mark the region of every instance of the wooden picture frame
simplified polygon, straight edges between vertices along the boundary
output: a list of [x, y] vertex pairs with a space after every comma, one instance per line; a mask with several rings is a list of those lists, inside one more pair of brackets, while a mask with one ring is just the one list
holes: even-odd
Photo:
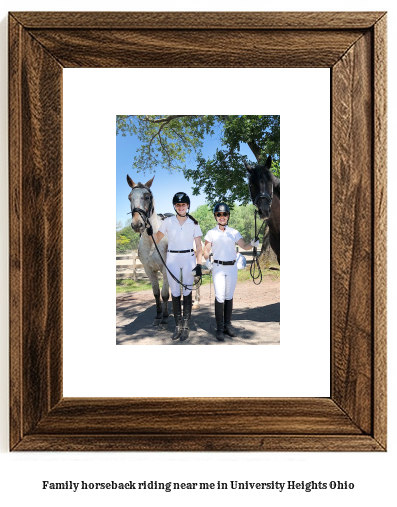
[[[15, 12], [9, 14], [9, 47], [10, 279], [10, 450], [22, 451], [386, 451], [386, 14], [382, 12], [355, 13], [247, 13], [153, 13]], [[62, 389], [62, 71], [64, 67], [325, 67], [331, 69], [331, 396], [324, 398], [63, 398]]]

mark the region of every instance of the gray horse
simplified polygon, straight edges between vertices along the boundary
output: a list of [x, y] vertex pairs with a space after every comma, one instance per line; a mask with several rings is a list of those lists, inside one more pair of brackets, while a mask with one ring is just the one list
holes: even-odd
[[[132, 189], [128, 197], [130, 201], [132, 214], [132, 221], [131, 226], [134, 231], [141, 234], [141, 238], [138, 248], [138, 256], [150, 281], [156, 301], [157, 313], [153, 325], [157, 325], [161, 324], [163, 328], [167, 327], [169, 291], [169, 285], [165, 267], [160, 258], [153, 244], [151, 237], [147, 234], [145, 226], [145, 216], [149, 218], [150, 223], [153, 228], [153, 233], [156, 234], [160, 226], [161, 222], [168, 215], [156, 215], [154, 208], [154, 198], [150, 188], [153, 182], [154, 177], [145, 184], [139, 183], [136, 184], [127, 174], [127, 180], [128, 184]], [[166, 263], [168, 240], [166, 234], [157, 246], [164, 261]], [[192, 307], [192, 311], [200, 308], [200, 286], [197, 284], [194, 293], [195, 300]], [[160, 292], [157, 272], [159, 271], [163, 274], [163, 287], [161, 293], [163, 301], [163, 308], [161, 307], [160, 296]], [[199, 278], [195, 276], [194, 283], [198, 284]], [[193, 248], [196, 253], [196, 245], [193, 241]], [[140, 211], [132, 211], [138, 208]]]
[[[152, 286], [154, 296], [156, 301], [157, 313], [153, 325], [161, 325], [162, 328], [166, 328], [168, 324], [168, 315], [169, 285], [167, 277], [166, 269], [159, 256], [153, 242], [152, 238], [147, 234], [145, 224], [148, 218], [155, 234], [158, 232], [161, 223], [161, 219], [155, 212], [155, 202], [150, 188], [153, 182], [154, 177], [144, 184], [140, 183], [135, 183], [127, 174], [127, 180], [128, 184], [132, 189], [128, 197], [131, 204], [132, 219], [131, 226], [134, 231], [141, 234], [138, 250], [138, 255], [139, 259], [142, 264]], [[168, 239], [166, 235], [157, 245], [160, 253], [165, 263], [167, 254]], [[161, 291], [162, 305], [160, 299], [160, 290], [158, 278], [158, 270], [163, 274], [163, 286]]]

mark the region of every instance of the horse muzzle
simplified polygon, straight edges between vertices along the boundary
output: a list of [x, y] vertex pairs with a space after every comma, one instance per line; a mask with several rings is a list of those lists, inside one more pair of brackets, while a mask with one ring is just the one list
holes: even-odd
[[132, 228], [134, 232], [142, 234], [143, 233], [145, 229], [145, 225], [142, 219], [140, 218], [136, 220], [133, 220], [131, 223], [131, 228]]
[[269, 206], [270, 207], [258, 208], [258, 213], [261, 220], [265, 220], [270, 218], [271, 214], [271, 207]]

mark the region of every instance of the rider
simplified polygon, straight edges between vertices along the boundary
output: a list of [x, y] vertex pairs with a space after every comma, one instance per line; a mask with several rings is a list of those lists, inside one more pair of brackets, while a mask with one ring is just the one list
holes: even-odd
[[[207, 261], [206, 264], [208, 268], [213, 270], [213, 278], [215, 293], [215, 316], [217, 324], [216, 339], [219, 341], [224, 341], [224, 334], [233, 337], [237, 336], [234, 329], [231, 324], [231, 318], [233, 306], [233, 296], [237, 282], [237, 273], [236, 252], [235, 245], [236, 243], [245, 250], [249, 250], [259, 245], [259, 241], [252, 240], [250, 244], [246, 243], [238, 231], [228, 226], [230, 214], [230, 210], [227, 204], [223, 203], [219, 203], [215, 205], [213, 212], [218, 225], [209, 231], [205, 237], [204, 257]], [[208, 257], [212, 246], [213, 259], [212, 263]]]
[[[166, 263], [169, 270], [178, 280], [181, 268], [183, 284], [189, 287], [183, 289], [183, 324], [182, 321], [180, 284], [172, 278], [167, 270], [167, 276], [171, 290], [174, 315], [176, 326], [172, 339], [176, 341], [179, 337], [181, 341], [187, 340], [189, 333], [189, 321], [191, 316], [192, 304], [192, 291], [191, 287], [194, 282], [194, 275], [201, 276], [202, 249], [201, 244], [201, 239], [202, 233], [198, 222], [188, 213], [190, 206], [190, 198], [185, 192], [177, 192], [173, 198], [173, 204], [176, 215], [165, 219], [162, 223], [157, 234], [153, 236], [157, 244], [167, 233], [168, 237], [168, 250]], [[197, 263], [193, 248], [193, 239], [196, 245]]]

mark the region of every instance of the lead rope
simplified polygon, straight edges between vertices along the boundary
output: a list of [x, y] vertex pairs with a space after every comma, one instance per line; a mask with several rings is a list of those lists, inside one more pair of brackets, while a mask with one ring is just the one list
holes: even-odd
[[[257, 253], [257, 249], [255, 246], [253, 249], [253, 261], [250, 267], [250, 275], [252, 278], [253, 282], [255, 285], [259, 285], [262, 281], [262, 274], [261, 270]], [[259, 235], [263, 226], [266, 222], [264, 220], [257, 234], [257, 210], [255, 210], [255, 241], [259, 240]], [[259, 273], [256, 277], [255, 275], [256, 267], [257, 268]], [[259, 282], [255, 282], [258, 278], [260, 278]]]

